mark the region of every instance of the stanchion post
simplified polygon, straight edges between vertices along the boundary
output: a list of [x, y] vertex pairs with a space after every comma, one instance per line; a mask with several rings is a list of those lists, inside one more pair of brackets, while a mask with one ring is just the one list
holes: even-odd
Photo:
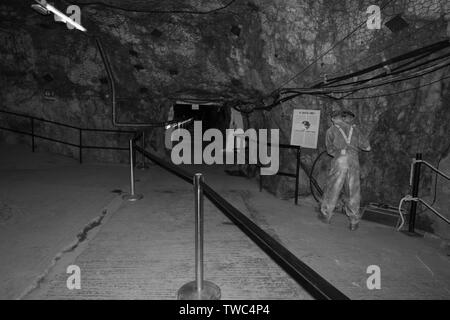
[[202, 178], [201, 174], [196, 174], [194, 177], [195, 206], [195, 260], [196, 277], [197, 289], [200, 293], [203, 289], [203, 262], [204, 264], [203, 255], [203, 227], [204, 215], [203, 192], [201, 184]]
[[[412, 193], [412, 198], [417, 198], [419, 192], [420, 174], [421, 164], [420, 160], [422, 160], [422, 154], [417, 152], [413, 168]], [[409, 224], [407, 234], [414, 236], [420, 235], [415, 232], [415, 227], [417, 208], [417, 201], [411, 201], [409, 216]]]
[[122, 197], [124, 200], [131, 201], [135, 201], [139, 200], [143, 198], [143, 195], [135, 193], [135, 189], [134, 170], [134, 148], [133, 143], [134, 145], [133, 139], [129, 139], [129, 154], [130, 160], [129, 158], [130, 166], [130, 194], [126, 194]]
[[209, 281], [204, 281], [204, 275], [203, 244], [203, 237], [204, 231], [203, 227], [204, 223], [203, 210], [203, 194], [202, 185], [203, 181], [202, 174], [198, 173], [194, 175], [195, 211], [195, 281], [188, 282], [179, 289], [177, 296], [179, 300], [219, 300], [221, 295], [220, 288], [215, 284]]

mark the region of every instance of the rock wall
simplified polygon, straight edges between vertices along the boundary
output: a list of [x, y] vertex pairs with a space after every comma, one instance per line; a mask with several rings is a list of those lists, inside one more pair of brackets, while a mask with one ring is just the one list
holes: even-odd
[[[348, 73], [423, 46], [449, 37], [449, 2], [444, 0], [407, 0], [390, 2], [382, 11], [383, 28], [371, 31], [365, 25], [367, 7], [378, 1], [338, 0], [269, 0], [237, 1], [227, 8], [211, 14], [166, 13], [153, 14], [135, 13], [96, 6], [82, 6], [82, 23], [88, 30], [87, 36], [30, 9], [29, 3], [6, 0], [0, 5], [1, 107], [75, 125], [93, 128], [112, 128], [108, 79], [95, 43], [96, 38], [101, 40], [113, 67], [118, 97], [118, 120], [125, 122], [159, 122], [166, 121], [169, 107], [173, 101], [182, 98], [215, 99], [225, 102], [238, 99], [265, 102], [267, 94], [280, 87], [306, 87], [327, 77]], [[449, 108], [450, 93], [448, 80], [449, 68], [412, 80], [361, 92], [339, 101], [313, 96], [303, 96], [287, 102], [269, 111], [254, 112], [246, 117], [248, 127], [280, 129], [280, 142], [289, 143], [293, 108], [319, 109], [322, 113], [318, 150], [302, 150], [302, 162], [308, 170], [324, 146], [324, 133], [329, 124], [328, 113], [334, 108], [347, 108], [353, 110], [362, 129], [370, 135], [373, 152], [361, 156], [363, 203], [380, 202], [396, 205], [401, 197], [408, 193], [409, 167], [414, 153], [421, 152], [425, 159], [435, 164], [448, 153], [450, 113]], [[275, 176], [265, 179], [265, 187], [279, 196], [288, 198], [293, 196], [293, 179]], [[127, 136], [87, 134], [85, 140], [94, 145], [126, 145]], [[109, 0], [105, 2], [131, 7], [166, 9], [168, 4], [162, 1], [146, 1]], [[164, 128], [148, 129], [150, 149], [164, 155]], [[52, 126], [43, 126], [36, 129], [45, 134], [61, 136], [76, 143], [78, 136], [76, 132]], [[178, 1], [174, 8], [208, 10], [224, 5], [226, 1], [209, 1], [207, 8], [192, 0]], [[410, 26], [398, 32], [393, 32], [383, 24], [400, 12]], [[91, 159], [126, 161], [126, 154], [104, 151], [87, 153]], [[420, 216], [420, 227], [430, 231], [443, 230], [436, 218], [423, 212]], [[294, 152], [282, 151], [280, 170], [295, 172]], [[71, 147], [38, 141], [40, 147], [75, 156], [78, 151]], [[425, 170], [421, 189], [425, 197], [433, 197], [433, 175]], [[329, 160], [324, 156], [318, 163], [315, 175], [323, 185]], [[306, 195], [310, 193], [307, 175], [302, 170], [300, 193]], [[0, 137], [9, 141], [30, 141], [0, 130]], [[27, 129], [28, 123], [7, 117], [7, 124]], [[51, 99], [43, 97], [46, 89], [55, 94]], [[416, 87], [420, 88], [393, 95], [389, 94]], [[377, 96], [370, 99], [352, 99], [360, 96]], [[320, 54], [330, 49], [328, 53], [316, 61]], [[66, 3], [56, 1], [61, 9]]]

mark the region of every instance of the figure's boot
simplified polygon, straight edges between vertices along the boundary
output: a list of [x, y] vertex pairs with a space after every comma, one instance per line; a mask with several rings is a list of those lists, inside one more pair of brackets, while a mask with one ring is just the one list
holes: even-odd
[[352, 232], [353, 231], [357, 230], [359, 226], [359, 222], [354, 222], [356, 223], [350, 223], [349, 228]]
[[331, 216], [328, 215], [321, 209], [318, 214], [318, 219], [322, 222], [326, 224], [330, 224], [331, 220]]

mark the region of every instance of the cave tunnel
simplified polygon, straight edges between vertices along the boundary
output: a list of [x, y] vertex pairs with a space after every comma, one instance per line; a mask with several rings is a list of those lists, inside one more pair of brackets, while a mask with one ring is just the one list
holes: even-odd
[[[235, 316], [237, 311], [216, 303], [217, 310], [197, 308], [176, 300], [240, 300], [234, 307], [255, 317], [282, 319], [303, 313], [301, 300], [415, 300], [450, 299], [450, 20], [448, 0], [419, 1], [381, 0], [282, 1], [278, 0], [97, 0], [1, 0], [0, 13], [0, 300], [174, 300], [154, 307], [167, 318]], [[279, 307], [276, 300], [291, 300]]]
[[[228, 109], [224, 108], [220, 105], [214, 104], [198, 104], [178, 103], [173, 104], [174, 116], [174, 120], [179, 121], [183, 121], [192, 118], [193, 121], [201, 121], [203, 131], [213, 128], [218, 129], [224, 134], [226, 129], [229, 128], [230, 113]], [[193, 128], [190, 125], [189, 128]]]

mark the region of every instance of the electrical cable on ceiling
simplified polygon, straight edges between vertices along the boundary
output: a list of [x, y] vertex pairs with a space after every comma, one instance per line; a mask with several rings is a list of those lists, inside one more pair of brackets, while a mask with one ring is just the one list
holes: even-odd
[[[326, 94], [327, 97], [332, 98], [336, 100], [354, 100], [357, 98], [345, 98], [357, 92], [356, 90], [355, 90], [341, 97], [336, 97]], [[391, 93], [381, 95], [377, 95], [380, 96], [387, 96], [400, 93], [403, 92], [409, 91], [412, 89], [405, 89], [407, 90], [398, 91]], [[435, 82], [436, 81], [432, 82], [429, 84], [435, 83]], [[415, 88], [419, 88], [422, 86], [419, 86]], [[439, 71], [442, 68], [438, 68]], [[376, 95], [372, 97], [376, 97], [378, 96]], [[445, 79], [447, 78], [442, 78], [442, 80]], [[446, 66], [442, 67], [443, 68]], [[405, 80], [407, 80], [406, 78]], [[367, 96], [366, 98], [368, 98]], [[449, 55], [450, 57], [450, 54]]]
[[[431, 82], [425, 84], [410, 88], [393, 92], [391, 93], [376, 95], [369, 96], [355, 97], [349, 97], [351, 98], [343, 97], [342, 98], [336, 97], [326, 96], [327, 98], [331, 98], [337, 100], [358, 100], [371, 99], [395, 95], [402, 93], [419, 89], [442, 81], [442, 80], [449, 79], [450, 77], [450, 76], [447, 76]], [[353, 92], [348, 95], [355, 93]]]
[[[356, 81], [345, 85], [353, 85], [366, 83], [373, 80], [383, 78], [390, 77], [393, 79], [407, 80], [422, 75], [427, 74], [426, 69], [430, 69], [431, 67], [435, 67], [431, 72], [436, 71], [448, 65], [449, 59], [443, 63], [439, 64], [435, 64], [424, 69], [423, 69], [421, 73], [417, 72], [412, 73], [413, 77], [406, 77], [402, 76], [398, 77], [394, 77], [390, 74], [383, 74], [375, 76], [369, 79]], [[391, 81], [387, 82], [382, 80], [381, 84], [371, 85], [363, 89], [365, 89], [392, 83], [397, 81]], [[450, 57], [450, 53], [444, 55], [432, 60], [439, 60]], [[413, 69], [417, 68], [417, 66], [413, 66], [404, 71], [409, 71]], [[355, 86], [354, 90], [349, 91], [355, 92], [361, 89]], [[420, 66], [427, 64], [433, 61], [427, 61], [426, 63], [422, 63]], [[342, 86], [335, 86], [333, 87], [324, 87], [327, 88], [338, 88]], [[400, 72], [396, 72], [395, 75], [400, 74]]]
[[338, 90], [334, 90], [333, 92], [343, 93], [348, 92], [354, 90], [359, 90], [368, 89], [376, 87], [390, 84], [399, 82], [416, 78], [442, 69], [450, 65], [450, 60], [443, 63], [433, 66], [433, 68], [430, 67], [426, 68], [431, 70], [424, 70], [421, 72], [417, 72], [407, 77], [397, 77], [389, 81], [381, 81], [377, 83], [367, 86], [362, 85], [352, 89], [353, 88], [345, 88]]
[[[355, 77], [383, 68], [392, 64], [416, 57], [420, 55], [428, 53], [430, 54], [436, 52], [445, 48], [450, 47], [450, 40], [443, 40], [424, 47], [419, 48], [389, 59], [382, 62], [346, 75], [334, 78], [328, 79], [326, 84], [327, 86], [332, 82], [336, 82], [341, 81]], [[319, 83], [312, 86], [313, 87], [320, 87], [326, 85], [322, 82]]]
[[[345, 70], [347, 74], [353, 65], [354, 66], [363, 61], [373, 61], [373, 57], [377, 56], [384, 53], [388, 49], [394, 46], [398, 46], [401, 42], [402, 43], [406, 40], [410, 40], [414, 36], [416, 37], [428, 27], [433, 24], [444, 21], [443, 19], [438, 19], [425, 24], [419, 28], [415, 29], [414, 32], [410, 32], [408, 36], [404, 36], [399, 39], [394, 39], [391, 44], [386, 46], [374, 53], [364, 57], [344, 66], [341, 70], [332, 73], [327, 75], [327, 77], [333, 77], [339, 74], [343, 74]], [[320, 82], [322, 80], [318, 80], [314, 83]]]
[[[336, 98], [331, 96], [326, 95], [332, 92], [318, 91], [311, 91], [309, 92], [305, 91], [296, 93], [278, 100], [267, 106], [259, 107], [254, 107], [249, 110], [245, 110], [241, 107], [253, 105], [249, 103], [244, 105], [235, 102], [232, 106], [234, 109], [245, 114], [249, 114], [256, 110], [265, 110], [267, 111], [280, 104], [287, 101], [299, 96], [306, 94], [313, 95], [324, 95], [332, 99], [340, 100], [340, 98]], [[446, 67], [450, 65], [450, 63], [445, 63], [431, 70], [417, 74], [411, 76], [406, 78], [397, 78], [388, 82], [379, 83], [375, 85], [366, 86], [352, 89], [348, 87], [347, 91], [343, 91], [340, 93], [344, 93], [350, 91], [348, 95], [352, 94], [358, 91], [371, 88], [408, 80], [422, 76], [441, 69]], [[409, 91], [415, 89], [407, 89], [397, 92], [378, 96], [386, 96], [397, 94], [403, 92]], [[431, 84], [442, 80], [447, 78], [447, 77], [440, 80], [429, 83], [425, 85], [419, 86], [420, 87], [426, 86]], [[354, 98], [346, 98], [351, 100]], [[376, 98], [377, 96], [372, 96]], [[335, 91], [335, 93], [339, 91]]]
[[379, 83], [368, 85], [363, 85], [358, 87], [342, 88], [338, 90], [323, 90], [328, 88], [312, 90], [307, 89], [278, 100], [267, 106], [261, 107], [254, 107], [251, 111], [246, 111], [242, 109], [236, 109], [237, 106], [234, 106], [235, 109], [241, 112], [247, 113], [251, 113], [255, 110], [269, 110], [283, 102], [290, 100], [298, 96], [306, 94], [311, 95], [320, 95], [332, 93], [344, 93], [357, 91], [376, 87], [416, 78], [436, 71], [446, 67], [450, 65], [450, 62], [447, 62], [434, 67], [430, 70], [428, 70], [416, 73], [407, 77], [397, 77], [388, 81], [379, 82]]
[[[421, 60], [426, 57], [430, 55], [429, 53], [425, 53], [411, 60], [399, 66], [392, 69], [387, 66], [384, 66], [383, 71], [382, 73], [381, 73], [377, 76], [367, 79], [361, 79], [357, 81], [349, 82], [345, 83], [348, 84], [364, 83], [366, 82], [376, 78], [382, 77], [388, 75], [398, 74], [400, 69], [416, 62]], [[338, 82], [343, 81], [341, 80], [333, 80], [335, 81], [331, 81], [323, 82], [322, 86], [325, 87], [336, 87], [331, 84]], [[427, 61], [423, 64], [427, 64], [433, 61]], [[403, 71], [407, 71], [405, 68], [404, 70], [400, 70]], [[386, 69], [387, 67], [389, 70], [388, 72]], [[337, 85], [340, 86], [344, 84], [342, 84]], [[416, 65], [412, 68], [417, 67]]]
[[[297, 93], [290, 96], [281, 100], [277, 100], [269, 106], [256, 107], [250, 108], [251, 106], [255, 106], [260, 103], [254, 100], [245, 102], [246, 101], [235, 101], [232, 103], [232, 107], [237, 110], [246, 114], [248, 114], [256, 110], [270, 110], [275, 106], [279, 104], [279, 102], [284, 102], [294, 98], [300, 95], [298, 91]], [[270, 95], [265, 97], [267, 98], [275, 96], [280, 96], [284, 91], [279, 92], [273, 91]], [[385, 65], [385, 66], [392, 62], [390, 60], [384, 61], [376, 66], [379, 67]], [[422, 30], [437, 21], [433, 21], [421, 27], [419, 30]], [[356, 90], [350, 90], [346, 95], [354, 94]], [[302, 94], [319, 94], [312, 92], [302, 92]], [[426, 56], [427, 49], [425, 49], [422, 57]], [[431, 53], [434, 48], [432, 47], [428, 49]], [[384, 8], [391, 2], [388, 2], [382, 7]], [[356, 75], [352, 73], [352, 75], [346, 78], [354, 77]], [[396, 42], [387, 47], [388, 48], [397, 43]], [[300, 75], [303, 71], [302, 71], [296, 75]], [[342, 79], [332, 79], [335, 80], [344, 80]], [[359, 91], [365, 88], [360, 88]], [[364, 81], [360, 83], [367, 82], [368, 81]], [[366, 69], [365, 72], [369, 72]], [[334, 98], [329, 96], [328, 96], [330, 98]], [[408, 80], [408, 78], [404, 80]], [[327, 93], [321, 93], [326, 94]]]
[[[272, 91], [270, 95], [277, 91], [283, 87], [288, 83], [297, 78], [302, 74], [305, 72], [313, 65], [331, 51], [341, 43], [350, 37], [364, 25], [366, 24], [367, 19], [363, 19], [365, 20], [356, 26], [351, 32], [331, 46], [331, 47], [316, 58], [309, 64], [299, 72], [297, 73], [286, 81], [281, 84], [276, 90]], [[390, 3], [394, 1], [395, 0], [390, 0], [380, 8], [380, 11], [387, 7]]]
[[[438, 70], [447, 66], [447, 62], [439, 64], [435, 64], [432, 66], [407, 75], [407, 77], [400, 75], [396, 77], [386, 73], [375, 76], [378, 78], [391, 78], [387, 81], [379, 81], [374, 84], [355, 86], [350, 85], [346, 87], [341, 85], [334, 88], [328, 88], [322, 85], [315, 85], [316, 88], [288, 88], [284, 89], [278, 93], [278, 98], [270, 105], [259, 107], [256, 106], [250, 109], [245, 110], [244, 107], [255, 105], [255, 102], [248, 102], [236, 101], [231, 105], [234, 109], [247, 114], [257, 110], [269, 110], [283, 102], [287, 101], [303, 94], [318, 95], [324, 95], [334, 93], [353, 93], [357, 91], [407, 80], [421, 76]], [[425, 57], [425, 53], [429, 55], [450, 46], [450, 41], [441, 41], [425, 47], [418, 49], [412, 51], [390, 59], [370, 67], [355, 72], [349, 75], [339, 77], [334, 80], [342, 81], [358, 75], [360, 76], [392, 64], [420, 56]], [[405, 69], [410, 70], [429, 63], [428, 61], [415, 66]], [[287, 97], [280, 97], [285, 93], [290, 93], [291, 95]], [[396, 68], [400, 69], [410, 63], [408, 63]], [[433, 61], [443, 58], [439, 57], [429, 61]], [[369, 81], [366, 79], [359, 83], [365, 83]]]

